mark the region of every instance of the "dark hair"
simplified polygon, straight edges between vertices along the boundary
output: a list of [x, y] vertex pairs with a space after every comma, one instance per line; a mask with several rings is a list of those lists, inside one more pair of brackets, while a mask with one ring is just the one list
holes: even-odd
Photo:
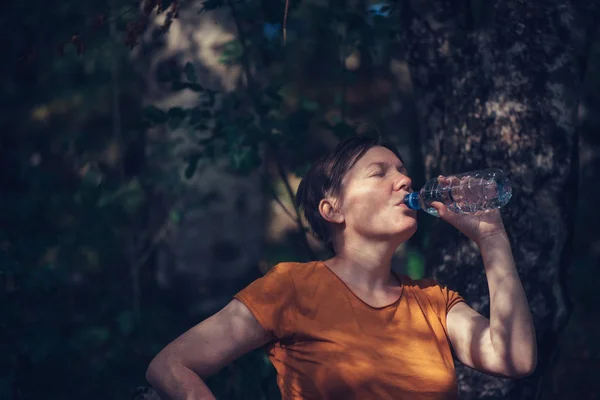
[[361, 136], [353, 136], [340, 142], [333, 150], [313, 163], [299, 185], [296, 196], [296, 203], [308, 222], [313, 233], [317, 238], [324, 242], [331, 251], [335, 252], [328, 223], [321, 215], [318, 208], [321, 200], [329, 195], [335, 197], [340, 194], [343, 177], [370, 148], [378, 146], [384, 147], [392, 151], [398, 158], [402, 160], [395, 145], [379, 136], [365, 135]]

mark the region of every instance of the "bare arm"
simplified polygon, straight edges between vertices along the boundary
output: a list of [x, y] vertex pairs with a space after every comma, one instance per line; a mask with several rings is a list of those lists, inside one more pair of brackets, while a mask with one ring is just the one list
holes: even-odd
[[471, 367], [490, 374], [514, 378], [527, 376], [535, 370], [537, 359], [537, 347], [532, 319], [528, 304], [513, 258], [508, 237], [504, 234], [486, 238], [478, 243], [484, 263], [490, 295], [490, 320], [484, 317], [464, 303], [456, 304], [447, 315], [447, 323], [450, 339], [460, 361]]
[[164, 348], [151, 362], [146, 373], [147, 380], [158, 392], [163, 400], [181, 400], [211, 400], [215, 398], [202, 379], [213, 374], [242, 355], [267, 343], [274, 338], [257, 321], [247, 307], [235, 298], [219, 312], [187, 331]]

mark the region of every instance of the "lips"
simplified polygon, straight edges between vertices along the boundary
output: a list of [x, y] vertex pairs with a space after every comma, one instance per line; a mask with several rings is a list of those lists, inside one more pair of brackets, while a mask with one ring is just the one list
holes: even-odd
[[396, 206], [405, 205], [404, 202], [404, 201], [406, 197], [409, 193], [406, 193], [400, 200], [396, 205]]
[[405, 201], [402, 201], [398, 202], [395, 206], [399, 207], [410, 208], [403, 202]]

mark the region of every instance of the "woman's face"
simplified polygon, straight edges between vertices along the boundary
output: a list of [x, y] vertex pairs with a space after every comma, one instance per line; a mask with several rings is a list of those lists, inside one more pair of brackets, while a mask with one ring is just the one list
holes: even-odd
[[377, 146], [370, 149], [364, 154], [346, 174], [342, 182], [339, 210], [344, 219], [346, 234], [357, 234], [362, 237], [378, 240], [392, 240], [400, 243], [411, 237], [417, 229], [416, 211], [410, 209], [402, 203], [405, 196], [412, 191], [410, 178], [408, 177], [406, 168], [398, 157], [391, 151], [384, 147]]

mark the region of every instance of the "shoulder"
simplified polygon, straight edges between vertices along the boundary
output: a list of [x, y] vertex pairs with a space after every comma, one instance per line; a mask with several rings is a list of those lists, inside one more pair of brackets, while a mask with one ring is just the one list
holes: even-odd
[[412, 292], [415, 298], [425, 299], [439, 312], [446, 312], [457, 303], [465, 300], [457, 293], [457, 292], [440, 283], [435, 279], [433, 278], [411, 279], [410, 277], [402, 275], [401, 278], [405, 288]]
[[421, 291], [436, 291], [441, 289], [442, 287], [436, 279], [430, 278], [413, 279], [407, 275], [399, 275], [401, 279], [403, 285], [410, 288]]
[[322, 284], [329, 281], [327, 267], [320, 261], [312, 261], [308, 262], [286, 262], [278, 263], [273, 267], [260, 279], [273, 285], [279, 285], [290, 288], [297, 294], [308, 293], [312, 293], [316, 287], [322, 286]]
[[296, 283], [305, 283], [313, 278], [316, 272], [320, 269], [317, 261], [304, 263], [300, 262], [282, 262], [277, 264], [272, 267], [260, 277], [253, 281], [248, 287], [249, 288], [255, 287], [264, 290], [267, 288], [281, 288], [277, 290], [282, 290], [281, 286], [296, 286]]
[[314, 276], [320, 273], [322, 268], [319, 261], [313, 261], [309, 262], [281, 262], [272, 267], [264, 276], [271, 275], [284, 277], [284, 276], [292, 278], [295, 281], [301, 281]]

